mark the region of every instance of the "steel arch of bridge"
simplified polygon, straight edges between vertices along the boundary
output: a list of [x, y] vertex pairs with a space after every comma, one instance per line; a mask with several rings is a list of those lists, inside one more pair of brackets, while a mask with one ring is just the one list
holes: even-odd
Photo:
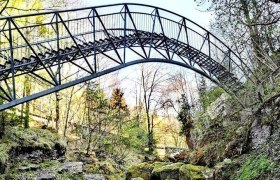
[[[0, 107], [0, 111], [43, 96], [89, 80], [134, 64], [150, 62], [158, 62], [174, 64], [190, 69], [206, 77], [230, 93], [236, 93], [246, 80], [255, 81], [250, 69], [243, 60], [224, 43], [204, 28], [190, 20], [173, 12], [157, 7], [147, 5], [131, 3], [109, 5], [31, 14], [0, 18], [1, 27], [0, 32], [0, 98], [3, 103]], [[31, 95], [25, 96], [18, 82], [24, 78], [23, 74], [44, 85]], [[73, 74], [65, 76], [66, 67]]]

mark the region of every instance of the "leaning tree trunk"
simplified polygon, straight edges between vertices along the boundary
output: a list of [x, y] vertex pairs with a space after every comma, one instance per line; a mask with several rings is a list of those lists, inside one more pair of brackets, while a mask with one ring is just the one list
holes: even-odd
[[192, 150], [194, 149], [194, 145], [192, 141], [190, 132], [188, 132], [188, 134], [187, 132], [185, 137], [186, 139], [186, 143], [189, 149]]

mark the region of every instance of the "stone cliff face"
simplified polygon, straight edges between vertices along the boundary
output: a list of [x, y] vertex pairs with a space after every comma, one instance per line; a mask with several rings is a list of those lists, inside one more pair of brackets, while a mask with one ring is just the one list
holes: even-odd
[[28, 160], [33, 163], [37, 164], [42, 162], [46, 160], [58, 159], [63, 158], [66, 151], [66, 143], [57, 135], [52, 133], [47, 130], [39, 129], [25, 129], [17, 127], [7, 127], [5, 136], [2, 137], [0, 144], [1, 156], [0, 154], [1, 160], [0, 164], [1, 168], [1, 173], [3, 173], [11, 168], [11, 165]]
[[65, 140], [63, 140], [59, 134], [53, 133], [45, 129], [32, 128], [26, 129], [18, 127], [7, 127], [5, 135], [2, 138], [0, 142], [0, 179], [26, 180], [28, 179], [45, 180], [62, 179], [60, 180], [69, 179], [84, 179], [88, 180], [95, 179], [103, 180], [108, 179], [120, 179], [115, 174], [121, 174], [120, 170], [117, 168], [117, 164], [107, 156], [106, 160], [101, 160], [99, 156], [95, 155], [85, 155], [83, 152], [79, 153], [68, 151], [66, 155], [67, 144]]
[[[156, 168], [151, 164], [147, 164], [141, 169], [142, 166], [135, 166], [128, 171], [127, 179], [139, 177], [146, 179], [164, 179], [171, 176], [175, 179], [222, 179], [226, 180], [231, 179], [249, 180], [258, 179], [272, 179], [270, 180], [280, 179], [280, 97], [272, 99], [264, 104], [257, 110], [253, 107], [247, 109], [243, 109], [239, 111], [234, 111], [235, 108], [230, 104], [224, 96], [222, 96], [208, 108], [206, 112], [197, 116], [191, 133], [194, 141], [195, 147], [194, 151], [184, 152], [176, 156], [175, 161], [180, 162], [173, 164], [170, 161], [167, 165], [159, 163]], [[184, 166], [193, 167], [190, 169], [201, 169], [198, 171], [188, 170], [181, 172]], [[146, 176], [142, 177], [142, 173], [146, 173]], [[172, 176], [173, 172], [178, 175]]]

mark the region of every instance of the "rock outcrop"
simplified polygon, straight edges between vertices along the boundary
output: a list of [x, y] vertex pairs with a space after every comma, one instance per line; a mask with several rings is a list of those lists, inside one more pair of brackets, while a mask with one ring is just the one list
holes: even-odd
[[175, 180], [188, 180], [205, 179], [209, 179], [213, 178], [214, 170], [203, 166], [198, 166], [189, 164], [185, 164], [180, 162], [176, 163], [168, 164], [160, 162], [156, 162], [154, 163], [144, 163], [136, 165], [130, 167], [126, 175], [126, 180], [131, 180], [136, 178], [146, 180], [166, 180], [170, 179]]

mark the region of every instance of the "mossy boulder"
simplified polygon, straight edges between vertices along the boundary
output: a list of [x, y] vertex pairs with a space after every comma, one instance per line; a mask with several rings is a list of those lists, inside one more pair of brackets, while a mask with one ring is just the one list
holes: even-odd
[[212, 178], [214, 170], [213, 172], [213, 170], [203, 166], [199, 166], [188, 164], [181, 166], [179, 170], [179, 179], [182, 180], [195, 180], [208, 179]]
[[145, 180], [146, 180], [150, 179], [153, 169], [156, 168], [166, 165], [167, 165], [167, 163], [161, 162], [149, 163], [151, 162], [145, 162], [143, 163], [142, 163], [135, 165], [132, 166], [127, 170], [126, 177], [127, 180], [130, 180], [134, 178], [141, 178]]
[[19, 127], [7, 127], [5, 135], [2, 138], [0, 144], [0, 173], [4, 173], [5, 169], [9, 168], [8, 164], [14, 164], [21, 161], [26, 160], [30, 160], [35, 163], [39, 163], [45, 160], [49, 160], [59, 158], [65, 155], [66, 149], [66, 144], [64, 140], [62, 140], [58, 134], [54, 134], [47, 130], [41, 129], [32, 128], [26, 129]]
[[12, 147], [12, 145], [13, 143], [10, 144], [6, 143], [2, 142], [4, 143], [0, 143], [0, 174], [3, 173], [4, 173], [6, 166], [7, 163], [9, 159], [9, 153]]
[[159, 166], [158, 166], [153, 169], [151, 177], [153, 179], [159, 179], [163, 180], [170, 179], [179, 179], [179, 170], [182, 165], [184, 165], [184, 164], [179, 162], [177, 163], [167, 165]]

